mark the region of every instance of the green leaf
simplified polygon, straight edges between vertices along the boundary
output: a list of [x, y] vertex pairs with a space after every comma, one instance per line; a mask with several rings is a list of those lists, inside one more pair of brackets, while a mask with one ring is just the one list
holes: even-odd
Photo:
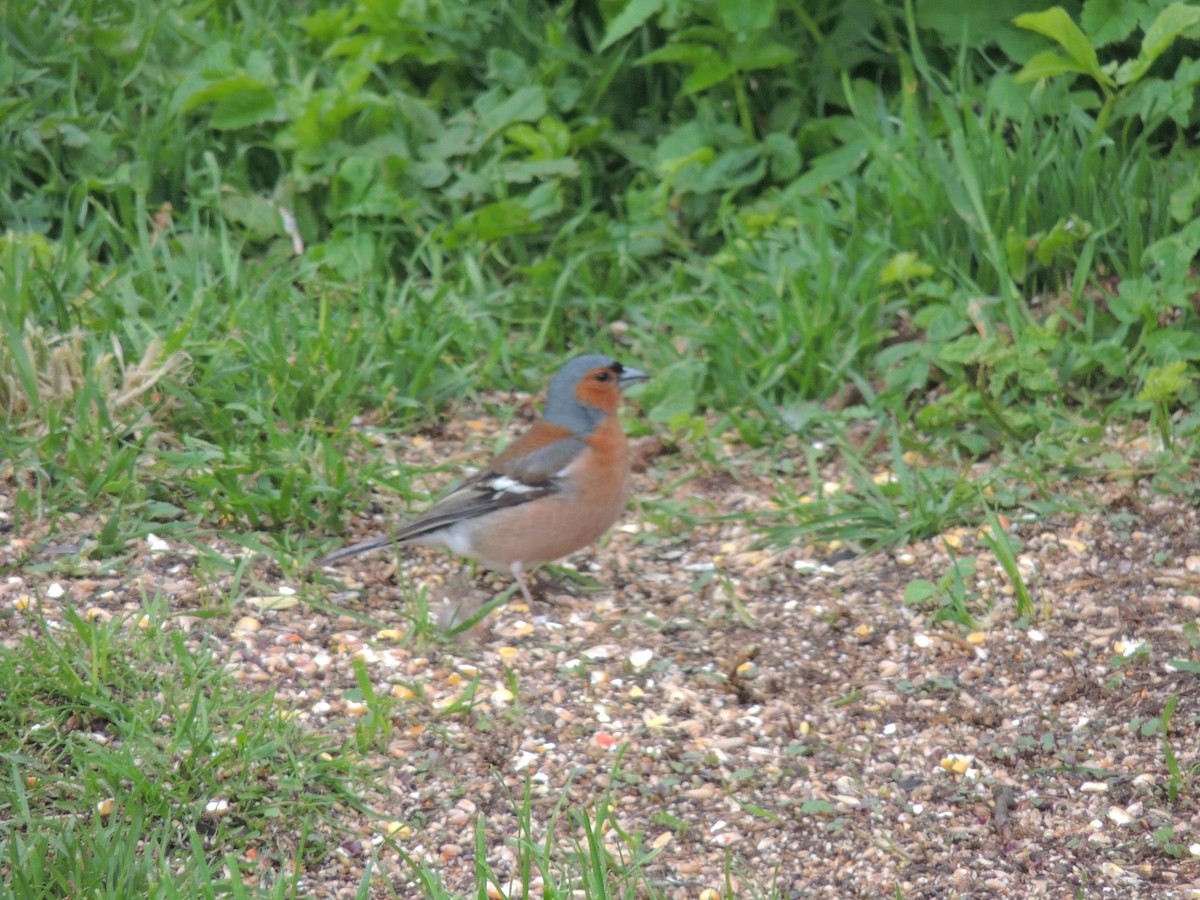
[[497, 104], [488, 108], [489, 104], [482, 102], [478, 104], [482, 125], [488, 135], [492, 135], [517, 122], [535, 121], [545, 115], [547, 107], [544, 89], [540, 86], [533, 85], [521, 89]]
[[718, 0], [718, 14], [724, 27], [729, 31], [738, 34], [763, 31], [769, 27], [775, 18], [776, 10], [774, 0]]
[[221, 130], [235, 130], [277, 118], [276, 87], [244, 74], [240, 74], [209, 83], [189, 95], [181, 103], [181, 110], [186, 112], [206, 104], [213, 104], [211, 119], [212, 127]]
[[253, 237], [260, 239], [282, 235], [284, 233], [279, 213], [275, 205], [269, 198], [259, 195], [228, 190], [222, 194], [220, 201], [221, 212], [227, 220], [238, 224], [249, 231]]
[[[565, 204], [563, 195], [562, 184], [561, 180], [547, 180], [538, 184], [527, 194], [521, 198], [522, 205], [529, 211], [531, 218], [535, 221], [540, 221], [561, 213]], [[569, 161], [574, 165], [574, 160]]]
[[787, 189], [792, 196], [822, 196], [828, 189], [829, 185], [850, 175], [858, 169], [871, 154], [866, 140], [855, 140], [815, 158], [809, 168]]
[[920, 261], [918, 252], [908, 251], [895, 254], [885, 264], [879, 276], [880, 286], [899, 282], [906, 283], [914, 280], [927, 278], [933, 275], [935, 271], [932, 266]]
[[646, 65], [665, 62], [679, 62], [694, 65], [698, 65], [715, 57], [719, 58], [714, 48], [706, 44], [683, 42], [674, 42], [640, 57], [634, 65]]
[[787, 135], [779, 132], [771, 132], [762, 141], [763, 151], [769, 162], [773, 180], [780, 183], [789, 182], [797, 176], [801, 166], [801, 158], [794, 139]]
[[530, 125], [521, 123], [507, 129], [505, 133], [506, 140], [519, 146], [535, 156], [548, 156], [548, 146], [540, 132]]
[[1086, 74], [1086, 70], [1074, 62], [1052, 51], [1043, 51], [1030, 59], [1013, 77], [1016, 83], [1021, 84], [1046, 78], [1056, 77], [1067, 73]]
[[[1127, 94], [1118, 102], [1116, 115], [1122, 118], [1137, 117], [1147, 129], [1151, 129], [1170, 119], [1184, 128], [1188, 125], [1196, 96], [1195, 83], [1188, 83], [1186, 77], [1169, 80], [1146, 78], [1130, 87]], [[1180, 70], [1200, 64], [1200, 59], [1181, 63]]]
[[276, 102], [276, 90], [266, 86], [256, 89], [248, 89], [219, 103], [214, 107], [211, 118], [212, 127], [219, 130], [234, 130], [245, 128], [265, 122], [281, 119]]
[[757, 182], [763, 175], [762, 153], [756, 146], [719, 154], [712, 160], [711, 164], [699, 169], [688, 171], [686, 180], [681, 178], [677, 186], [700, 193], [705, 193], [741, 187]]
[[375, 269], [376, 244], [371, 233], [361, 232], [356, 234], [338, 235], [322, 243], [310, 247], [306, 257], [347, 282], [356, 282], [368, 277]]
[[528, 209], [516, 199], [507, 199], [489, 204], [476, 210], [458, 221], [447, 236], [446, 245], [453, 248], [461, 247], [471, 239], [488, 242], [513, 235], [535, 233], [541, 229]]
[[569, 153], [571, 145], [571, 134], [567, 126], [557, 119], [546, 117], [539, 122], [537, 128], [523, 123], [515, 125], [505, 131], [505, 137], [508, 141], [521, 147], [536, 159], [553, 159], [565, 156]]
[[933, 582], [926, 579], [915, 579], [907, 584], [904, 594], [905, 604], [914, 605], [925, 602], [938, 596], [939, 590]]
[[487, 78], [489, 82], [498, 83], [511, 90], [515, 90], [528, 83], [531, 79], [525, 61], [515, 52], [502, 48], [493, 47], [487, 53]]
[[1035, 252], [1036, 257], [1041, 265], [1048, 265], [1057, 259], [1065, 257], [1065, 252], [1091, 235], [1093, 230], [1089, 223], [1071, 217], [1059, 220], [1049, 232], [1038, 240]]
[[1142, 254], [1142, 264], [1148, 267], [1157, 268], [1167, 278], [1175, 282], [1182, 282], [1187, 278], [1191, 264], [1200, 250], [1200, 219], [1195, 219], [1182, 228], [1170, 233], [1149, 245]]
[[1128, 353], [1118, 340], [1106, 343], [1083, 347], [1081, 355], [1088, 359], [1097, 363], [1102, 367], [1107, 375], [1114, 377], [1123, 377], [1129, 368], [1130, 358]]
[[652, 422], [664, 424], [678, 417], [695, 415], [699, 407], [699, 388], [703, 383], [706, 371], [704, 363], [694, 358], [683, 358], [663, 367], [643, 392], [645, 401], [648, 405], [647, 417]]
[[697, 65], [685, 80], [682, 86], [682, 93], [688, 95], [702, 91], [728, 80], [736, 73], [736, 69], [713, 51], [710, 58]]
[[1135, 81], [1142, 77], [1158, 57], [1169, 48], [1180, 35], [1200, 25], [1200, 7], [1193, 4], [1174, 3], [1162, 10], [1144, 34], [1141, 49], [1134, 65], [1125, 72], [1127, 83]]
[[1087, 38], [1062, 7], [1054, 7], [1041, 13], [1029, 13], [1018, 16], [1014, 21], [1017, 26], [1044, 35], [1059, 44], [1078, 67], [1077, 71], [1084, 72], [1106, 87], [1112, 87], [1113, 81], [1101, 70], [1096, 53]]
[[602, 51], [633, 31], [662, 9], [664, 0], [629, 0], [625, 7], [610, 21], [604, 37], [598, 49]]
[[1179, 223], [1187, 222], [1195, 218], [1194, 211], [1197, 200], [1200, 199], [1200, 178], [1193, 178], [1187, 180], [1172, 191], [1169, 197], [1168, 206], [1172, 219]]
[[333, 10], [325, 9], [297, 19], [297, 23], [309, 38], [319, 45], [327, 45], [343, 33], [351, 8], [347, 5]]
[[[989, 0], [985, 3], [969, 3], [962, 0], [921, 0], [913, 5], [915, 19], [921, 30], [930, 29], [940, 33], [942, 47], [957, 47], [962, 43], [969, 49], [981, 49], [994, 44], [1009, 45], [1014, 43], [1012, 21], [1015, 16], [1028, 10], [1032, 4], [1026, 0]], [[1011, 47], [1005, 46], [1007, 52]]]
[[558, 118], [546, 117], [541, 120], [538, 125], [539, 130], [546, 140], [553, 155], [558, 156], [563, 156], [568, 154], [571, 148], [572, 140], [572, 135], [569, 127]]
[[1010, 226], [1005, 234], [1005, 247], [1006, 259], [1010, 274], [1018, 284], [1023, 283], [1027, 273], [1030, 242], [1029, 237]]
[[738, 46], [734, 48], [730, 56], [730, 61], [735, 68], [742, 71], [758, 70], [775, 68], [788, 63], [795, 59], [797, 54], [789, 48], [777, 43], [772, 43], [759, 46]]
[[1081, 24], [1095, 47], [1103, 47], [1118, 43], [1128, 38], [1138, 26], [1138, 15], [1141, 8], [1139, 4], [1129, 2], [1129, 0], [1086, 0], [1083, 5], [1081, 16]]
[[571, 158], [530, 160], [506, 163], [498, 168], [503, 181], [509, 184], [526, 183], [561, 177], [576, 178], [580, 175], [578, 162]]
[[450, 168], [442, 160], [430, 160], [414, 163], [409, 167], [407, 174], [416, 184], [427, 189], [439, 187], [447, 182], [452, 174]]
[[[1186, 361], [1195, 362], [1200, 361], [1200, 334], [1189, 328], [1164, 328], [1146, 333], [1142, 339], [1142, 346], [1147, 360], [1155, 362], [1162, 361]], [[1190, 386], [1191, 380], [1189, 375], [1187, 384], [1180, 387], [1181, 391]]]

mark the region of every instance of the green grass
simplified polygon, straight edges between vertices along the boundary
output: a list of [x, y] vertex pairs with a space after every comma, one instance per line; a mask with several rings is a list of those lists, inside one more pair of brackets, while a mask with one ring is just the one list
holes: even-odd
[[[358, 805], [351, 790], [365, 774], [337, 748], [301, 731], [287, 707], [235, 684], [204, 639], [190, 643], [180, 631], [165, 629], [170, 610], [159, 597], [128, 618], [83, 618], [72, 613], [59, 629], [44, 620], [18, 645], [0, 650], [0, 756], [4, 771], [0, 797], [0, 862], [11, 897], [216, 896], [231, 891], [254, 891], [256, 879], [292, 886], [306, 869], [336, 848], [339, 808]], [[257, 870], [258, 875], [239, 874], [239, 867]]]
[[[994, 512], [1042, 515], [1094, 506], [1086, 485], [1110, 478], [1149, 478], [1162, 490], [1194, 498], [1200, 327], [1193, 264], [1200, 240], [1194, 23], [1182, 25], [1120, 83], [1061, 70], [1030, 81], [1020, 67], [1063, 41], [984, 14], [827, 2], [806, 5], [513, 3], [368, 4], [71, 2], [49, 6], [21, 0], [0, 8], [6, 51], [0, 63], [0, 472], [9, 492], [14, 535], [38, 534], [38, 546], [7, 566], [18, 573], [48, 544], [80, 542], [82, 556], [118, 564], [130, 540], [154, 532], [197, 544], [219, 530], [297, 575], [378, 487], [411, 499], [415, 473], [384, 463], [355, 418], [393, 437], [471, 406], [490, 388], [537, 390], [564, 355], [584, 349], [612, 352], [653, 371], [633, 431], [661, 435], [686, 470], [725, 468], [720, 436], [734, 432], [776, 484], [777, 513], [748, 522], [767, 543], [846, 541], [869, 551], [935, 536], [955, 525], [989, 523], [1007, 575], [1020, 583]], [[156, 766], [206, 740], [221, 753], [268, 699], [235, 699], [200, 647], [78, 620], [61, 635], [42, 629], [6, 666], [7, 802], [18, 824], [6, 847], [20, 883], [77, 884], [82, 857], [106, 860], [95, 883], [138, 885], [163, 877], [181, 895], [199, 888], [238, 848], [196, 835], [210, 767], [171, 789], [185, 813], [166, 811], [166, 792], [127, 774], [128, 762], [61, 728], [82, 702], [99, 702], [96, 725], [157, 749]], [[183, 874], [158, 871], [109, 824], [80, 833], [62, 812], [89, 809], [107, 791]], [[1089, 12], [1082, 34], [1102, 63], [1132, 60], [1157, 6], [1139, 2], [1142, 19]], [[179, 681], [209, 710], [209, 723], [151, 727], [161, 714], [141, 697]], [[701, 513], [647, 497], [643, 515], [682, 539]], [[1155, 452], [1134, 462], [1107, 444], [1145, 435]], [[237, 565], [206, 554], [202, 577], [243, 580]], [[847, 475], [842, 491], [821, 493], [819, 467], [836, 462]], [[25, 704], [52, 725], [53, 738], [29, 744]], [[270, 720], [268, 768], [283, 765], [282, 720]], [[126, 648], [163, 673], [150, 677], [119, 662]], [[299, 789], [293, 801], [319, 821], [324, 801]], [[73, 783], [61, 796], [44, 786], [51, 774]], [[317, 826], [296, 863], [320, 852]], [[79, 650], [91, 669], [54, 663]]]
[[[475, 882], [480, 893], [490, 886], [510, 897], [526, 897], [538, 894], [549, 897], [580, 896], [589, 900], [642, 897], [659, 898], [670, 896], [670, 888], [646, 870], [661, 850], [647, 845], [645, 834], [622, 829], [613, 812], [613, 789], [620, 781], [621, 761], [626, 749], [624, 745], [617, 751], [608, 788], [587, 807], [568, 806], [568, 793], [565, 789], [546, 823], [537, 823], [528, 780], [521, 798], [510, 796], [515, 832], [507, 840], [517, 854], [514, 877], [506, 880], [497, 875], [488, 861], [488, 854], [497, 837], [488, 832], [484, 817], [478, 817], [474, 831]], [[725, 882], [719, 895], [723, 899], [742, 896], [757, 900], [776, 900], [784, 895], [775, 880], [779, 874], [744, 872], [730, 860], [726, 865]], [[407, 854], [401, 846], [390, 845], [406, 862], [413, 880], [429, 900], [461, 900], [465, 895], [447, 889], [437, 871]], [[731, 886], [731, 874], [741, 880], [737, 891]]]

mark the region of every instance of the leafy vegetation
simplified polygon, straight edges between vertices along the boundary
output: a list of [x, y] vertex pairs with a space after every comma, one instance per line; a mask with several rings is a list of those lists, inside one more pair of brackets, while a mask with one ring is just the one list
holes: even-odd
[[1163, 444], [1194, 431], [1195, 370], [1200, 351], [1191, 262], [1200, 243], [1194, 126], [1196, 10], [1182, 3], [957, 13], [938, 2], [911, 9], [829, 2], [807, 10], [771, 3], [344, 3], [306, 10], [263, 0], [234, 7], [85, 3], [7, 10], [11, 55], [5, 66], [3, 333], [6, 350], [0, 388], [23, 478], [16, 509], [29, 522], [61, 503], [109, 501], [130, 528], [182, 517], [268, 530], [336, 529], [375, 470], [342, 464], [352, 413], [371, 409], [396, 428], [430, 416], [472, 387], [512, 381], [531, 389], [553, 361], [574, 347], [615, 347], [662, 373], [646, 394], [653, 426], [679, 430], [709, 411], [759, 445], [805, 427], [838, 431], [850, 418], [904, 415], [903, 443], [972, 460], [1038, 444], [1045, 464], [1078, 465], [1081, 433], [1147, 421]]

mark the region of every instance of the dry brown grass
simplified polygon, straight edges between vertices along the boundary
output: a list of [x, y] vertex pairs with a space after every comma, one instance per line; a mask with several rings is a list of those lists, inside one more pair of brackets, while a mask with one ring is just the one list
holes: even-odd
[[66, 333], [54, 333], [28, 322], [21, 336], [8, 339], [7, 352], [0, 354], [0, 405], [12, 429], [28, 434], [45, 430], [50, 409], [68, 415], [77, 415], [80, 398], [87, 395], [85, 407], [89, 414], [100, 415], [99, 403], [110, 418], [128, 428], [140, 428], [160, 419], [173, 401], [158, 388], [166, 380], [185, 376], [192, 360], [183, 352], [166, 353], [162, 340], [153, 337], [138, 358], [130, 358], [116, 336], [109, 336], [111, 350], [77, 327]]

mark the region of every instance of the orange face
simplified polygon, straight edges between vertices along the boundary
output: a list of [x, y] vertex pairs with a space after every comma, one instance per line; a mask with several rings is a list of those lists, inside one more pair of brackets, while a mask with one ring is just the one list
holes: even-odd
[[619, 374], [609, 367], [598, 367], [587, 372], [575, 387], [575, 398], [580, 402], [610, 413], [616, 411], [620, 397]]

